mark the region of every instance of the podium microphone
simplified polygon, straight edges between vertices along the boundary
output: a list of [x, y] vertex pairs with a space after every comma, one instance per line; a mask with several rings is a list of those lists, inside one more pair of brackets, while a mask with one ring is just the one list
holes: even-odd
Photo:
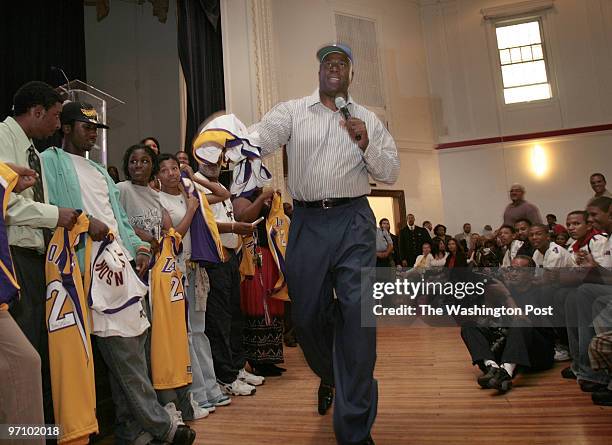
[[66, 81], [66, 85], [67, 89], [64, 88], [71, 100], [71, 101], [75, 101], [73, 96], [72, 91], [70, 88], [70, 82], [66, 74], [63, 69], [60, 68], [52, 65], [51, 67], [50, 67], [52, 71], [60, 71]]
[[[348, 105], [345, 99], [341, 96], [336, 96], [335, 99], [335, 104], [338, 109], [343, 116], [346, 121], [348, 121], [351, 117], [351, 115], [348, 109]], [[362, 140], [361, 139], [361, 135], [359, 134], [354, 138], [358, 141]]]

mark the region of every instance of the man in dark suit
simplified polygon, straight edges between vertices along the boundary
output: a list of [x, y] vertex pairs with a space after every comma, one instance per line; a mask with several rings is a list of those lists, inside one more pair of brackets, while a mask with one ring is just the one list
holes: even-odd
[[426, 229], [415, 225], [415, 218], [413, 214], [407, 214], [408, 225], [400, 231], [400, 256], [402, 261], [402, 265], [412, 267], [414, 264], [418, 255], [422, 254], [422, 245], [426, 242], [431, 242], [431, 237]]

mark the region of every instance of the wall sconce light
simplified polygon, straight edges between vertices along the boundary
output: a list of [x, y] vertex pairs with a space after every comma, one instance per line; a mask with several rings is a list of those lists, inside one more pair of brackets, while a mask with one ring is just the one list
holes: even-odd
[[545, 176], [549, 168], [548, 161], [546, 152], [539, 144], [535, 144], [531, 151], [531, 169], [533, 173], [536, 177], [541, 178]]

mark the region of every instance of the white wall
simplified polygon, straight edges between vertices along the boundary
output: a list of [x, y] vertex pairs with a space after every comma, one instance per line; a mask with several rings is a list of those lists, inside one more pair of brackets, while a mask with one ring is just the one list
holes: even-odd
[[494, 32], [491, 22], [484, 20], [480, 12], [482, 8], [519, 2], [510, 0], [421, 0], [421, 8], [436, 131], [440, 143], [489, 137], [577, 127], [612, 122], [612, 86], [609, 80], [612, 76], [612, 3], [608, 0], [555, 0], [553, 8], [542, 14], [542, 25], [553, 89], [553, 99], [538, 104], [505, 106], [502, 98]]
[[182, 144], [180, 137], [179, 88], [179, 63], [177, 45], [176, 3], [171, 1], [167, 22], [163, 25], [152, 13], [152, 5], [148, 3], [141, 5], [131, 2], [113, 1], [110, 13], [102, 22], [97, 22], [95, 7], [85, 7], [85, 33], [88, 83], [121, 99], [127, 103], [109, 111], [108, 122], [111, 128], [108, 132], [108, 163], [120, 167], [123, 154], [126, 148], [147, 136], [155, 136], [160, 142], [162, 150], [174, 153]]
[[[610, 159], [610, 147], [612, 143], [612, 132], [601, 132], [569, 137], [552, 138], [509, 144], [500, 144], [444, 150], [440, 154], [440, 174], [442, 178], [442, 193], [444, 197], [444, 213], [446, 225], [453, 234], [460, 232], [463, 222], [471, 222], [474, 230], [480, 231], [485, 224], [490, 224], [494, 227], [501, 225], [504, 208], [509, 203], [508, 192], [511, 184], [515, 182], [523, 184], [527, 189], [526, 199], [539, 206], [543, 219], [548, 212], [556, 214], [560, 223], [565, 224], [565, 217], [570, 211], [584, 208], [588, 200], [593, 194], [589, 184], [589, 176], [596, 171], [602, 173], [608, 178], [612, 178], [612, 163]], [[531, 152], [536, 143], [544, 149], [548, 165], [548, 173], [538, 178], [532, 171]]]
[[[554, 96], [552, 100], [537, 104], [507, 106], [503, 103], [491, 24], [484, 20], [480, 12], [481, 8], [517, 3], [511, 0], [421, 0], [421, 10], [427, 58], [435, 132], [440, 143], [571, 128], [612, 123], [612, 15], [612, 0], [555, 0], [553, 8], [543, 15], [542, 21]], [[591, 193], [587, 179], [595, 170], [611, 175], [610, 149], [612, 145], [612, 131], [544, 139], [439, 150], [439, 164], [444, 210], [444, 220], [451, 233], [460, 232], [463, 222], [471, 222], [474, 229], [481, 230], [484, 224], [499, 225], [503, 210], [508, 201], [507, 191], [513, 182], [522, 182], [527, 188], [526, 198], [539, 206], [543, 214], [555, 212], [562, 222], [567, 212], [583, 207]], [[551, 163], [549, 175], [537, 179], [531, 171], [528, 158], [535, 143], [539, 143], [545, 150]]]

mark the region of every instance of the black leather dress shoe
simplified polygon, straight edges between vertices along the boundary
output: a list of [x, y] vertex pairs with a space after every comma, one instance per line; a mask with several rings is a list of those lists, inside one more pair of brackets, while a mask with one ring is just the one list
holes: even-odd
[[579, 383], [580, 387], [583, 392], [588, 392], [592, 393], [597, 392], [601, 392], [607, 390], [607, 385], [601, 384], [595, 382], [587, 381], [580, 381]]
[[496, 368], [492, 366], [488, 366], [485, 373], [477, 378], [477, 382], [482, 388], [487, 389], [491, 388], [489, 381], [490, 383], [490, 381], [494, 376], [498, 368]]
[[179, 425], [176, 430], [172, 444], [175, 445], [192, 445], [196, 437], [196, 432], [188, 426], [184, 425]]
[[561, 372], [561, 376], [566, 379], [571, 379], [576, 380], [577, 378], [576, 374], [575, 374], [571, 368], [572, 367], [565, 367]]
[[328, 410], [331, 406], [333, 402], [333, 386], [325, 384], [321, 381], [318, 391], [318, 411], [320, 415], [325, 415]]
[[370, 434], [367, 439], [363, 442], [362, 441], [362, 445], [375, 445], [375, 443], [372, 438]]
[[500, 392], [504, 393], [508, 391], [512, 388], [512, 378], [504, 368], [496, 368], [494, 376], [490, 379], [489, 383], [490, 387], [496, 389]]
[[607, 390], [597, 392], [593, 392], [591, 397], [594, 404], [598, 405], [607, 406], [612, 406], [612, 391], [605, 389]]

